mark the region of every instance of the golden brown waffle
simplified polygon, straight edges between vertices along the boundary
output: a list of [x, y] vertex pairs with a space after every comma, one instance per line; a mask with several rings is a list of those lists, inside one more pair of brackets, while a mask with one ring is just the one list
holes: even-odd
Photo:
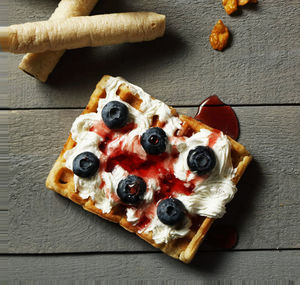
[[[96, 208], [92, 199], [82, 199], [77, 192], [75, 192], [73, 177], [73, 172], [65, 167], [64, 153], [75, 146], [76, 144], [72, 139], [70, 134], [58, 158], [50, 172], [46, 182], [46, 187], [70, 199], [76, 203], [81, 205], [84, 209], [98, 215], [103, 218], [113, 222], [118, 223], [127, 230], [135, 233], [143, 239], [155, 247], [160, 249], [167, 254], [188, 264], [192, 259], [210, 227], [215, 219], [204, 217], [200, 217], [194, 220], [189, 233], [185, 237], [173, 240], [165, 244], [158, 244], [153, 241], [151, 233], [138, 233], [138, 228], [131, 223], [127, 221], [126, 216], [125, 207], [121, 205], [116, 206], [107, 214]], [[236, 185], [252, 158], [243, 145], [229, 138], [231, 143], [231, 154], [233, 167], [238, 169], [237, 170], [233, 181]], [[88, 104], [82, 114], [84, 114], [97, 111], [98, 101], [106, 97], [105, 89], [106, 83], [111, 76], [104, 76], [99, 83], [91, 96]], [[183, 115], [179, 116], [183, 123], [179, 135], [183, 135], [187, 136], [199, 131], [203, 128], [213, 130], [212, 128], [188, 116]], [[126, 84], [121, 84], [117, 93], [123, 101], [125, 101], [138, 110], [142, 100], [136, 94], [132, 94], [130, 90]], [[158, 117], [154, 116], [152, 122], [152, 126], [161, 126], [162, 122], [158, 121]], [[170, 107], [173, 115], [178, 116], [175, 110]]]

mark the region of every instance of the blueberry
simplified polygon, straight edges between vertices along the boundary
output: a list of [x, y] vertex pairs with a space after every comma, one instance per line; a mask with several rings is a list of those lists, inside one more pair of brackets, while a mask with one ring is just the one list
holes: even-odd
[[166, 148], [167, 140], [167, 136], [163, 129], [162, 129], [158, 127], [154, 127], [149, 129], [142, 135], [141, 140], [141, 144], [145, 151], [149, 154], [156, 155], [165, 152]]
[[108, 103], [103, 107], [101, 115], [104, 122], [108, 128], [113, 129], [117, 129], [121, 128], [125, 126], [128, 120], [128, 109], [126, 105], [118, 101], [112, 101]]
[[194, 149], [190, 151], [188, 155], [187, 160], [188, 165], [191, 170], [196, 172], [199, 176], [202, 175], [206, 174], [212, 170], [215, 167], [216, 161], [215, 155], [213, 151], [210, 147], [206, 146], [199, 146]]
[[99, 167], [100, 163], [99, 159], [92, 153], [90, 152], [83, 152], [75, 157], [73, 161], [73, 171], [77, 176], [85, 178], [93, 176], [97, 171]]
[[165, 224], [168, 225], [172, 226], [176, 224], [179, 224], [184, 219], [185, 213], [185, 208], [181, 201], [177, 199], [173, 198], [169, 198], [164, 200], [163, 200], [158, 204], [157, 211], [157, 215], [160, 221]]
[[124, 179], [119, 182], [117, 189], [117, 193], [123, 203], [135, 205], [139, 203], [142, 199], [146, 190], [146, 184], [144, 180], [140, 177], [132, 175], [129, 175]]

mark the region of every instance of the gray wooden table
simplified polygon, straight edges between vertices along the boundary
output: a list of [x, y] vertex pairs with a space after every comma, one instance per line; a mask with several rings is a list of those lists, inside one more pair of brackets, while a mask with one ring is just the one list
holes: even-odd
[[[15, 280], [28, 280], [51, 281], [64, 284], [68, 278], [86, 285], [85, 280], [162, 281], [167, 280], [172, 284], [212, 280], [261, 279], [268, 280], [299, 281], [300, 255], [299, 189], [300, 181], [300, 21], [300, 0], [260, 0], [258, 5], [251, 5], [232, 17], [226, 15], [219, 0], [138, 1], [120, 0], [101, 0], [94, 11], [95, 14], [114, 12], [147, 10], [162, 13], [167, 16], [167, 29], [165, 37], [151, 42], [99, 48], [86, 48], [69, 51], [65, 54], [46, 84], [41, 83], [19, 71], [17, 67], [22, 56], [0, 54], [0, 67], [1, 119], [8, 121], [8, 128], [2, 132], [8, 134], [7, 160], [9, 166], [4, 175], [8, 183], [8, 188], [3, 187], [0, 195], [1, 249], [0, 264], [7, 266], [0, 278], [10, 280], [12, 284], [19, 284]], [[240, 121], [241, 133], [239, 141], [245, 145], [253, 155], [254, 159], [239, 185], [239, 192], [228, 207], [228, 213], [215, 225], [229, 225], [237, 228], [239, 235], [238, 245], [232, 250], [227, 251], [214, 249], [204, 243], [192, 264], [186, 265], [170, 258], [116, 225], [103, 220], [45, 188], [45, 179], [63, 144], [73, 121], [85, 105], [97, 82], [103, 74], [119, 75], [140, 86], [154, 96], [177, 108], [179, 112], [194, 116], [199, 102], [215, 93], [225, 102], [232, 105]], [[0, 25], [47, 19], [59, 2], [52, 0], [3, 0], [0, 4]], [[230, 47], [221, 53], [211, 49], [208, 39], [211, 29], [218, 19], [222, 19], [229, 28], [232, 35]]]

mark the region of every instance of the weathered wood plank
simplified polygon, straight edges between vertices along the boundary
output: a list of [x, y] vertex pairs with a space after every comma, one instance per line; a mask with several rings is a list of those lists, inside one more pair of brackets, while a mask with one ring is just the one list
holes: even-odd
[[8, 253], [8, 224], [9, 216], [8, 211], [2, 211], [1, 209], [0, 214], [0, 252], [3, 253]]
[[[130, 1], [118, 0], [116, 1], [101, 1], [93, 13], [102, 13], [128, 11], [151, 10], [166, 14], [167, 18], [167, 32], [165, 37], [152, 42], [97, 48], [85, 48], [67, 52], [46, 84], [39, 83], [17, 69], [21, 56], [10, 55], [9, 85], [10, 89], [10, 108], [53, 107], [83, 107], [97, 82], [103, 74], [119, 75], [142, 87], [154, 96], [174, 105], [195, 105], [213, 93], [219, 95], [229, 104], [259, 104], [300, 103], [299, 90], [299, 68], [300, 64], [299, 37], [295, 36], [300, 33], [299, 17], [300, 9], [299, 0], [291, 1], [281, 1], [265, 0], [242, 10], [242, 14], [230, 17], [225, 13], [220, 1], [188, 0], [184, 2], [180, 1]], [[57, 1], [16, 0], [10, 2], [11, 14], [10, 21], [14, 23], [47, 19], [57, 5]], [[208, 38], [213, 26], [220, 17], [227, 24], [233, 36], [230, 48], [221, 53], [211, 49]]]
[[300, 264], [299, 251], [252, 251], [250, 252], [202, 252], [198, 254], [190, 265], [186, 265], [165, 255], [159, 253], [147, 254], [106, 254], [47, 256], [10, 256], [8, 266], [7, 279], [12, 280], [16, 279], [23, 280], [65, 280], [70, 279], [80, 281], [78, 280], [120, 281], [124, 280], [131, 281], [147, 280], [153, 282], [166, 281], [181, 285], [183, 281], [193, 281], [195, 282], [213, 280], [247, 280], [252, 279], [274, 281], [282, 280], [299, 281], [299, 270]]
[[[46, 190], [44, 185], [45, 179], [63, 144], [74, 118], [79, 114], [80, 110], [35, 110], [30, 111], [12, 111], [10, 117], [10, 171], [9, 176], [10, 198], [9, 205], [10, 211], [9, 252], [16, 253], [71, 252], [100, 251], [148, 251], [154, 249], [143, 241], [117, 226], [83, 210], [78, 206], [54, 193]], [[299, 231], [300, 227], [298, 213], [300, 203], [298, 192], [300, 181], [300, 162], [298, 154], [300, 153], [299, 136], [300, 106], [286, 107], [239, 107], [235, 108], [241, 124], [241, 135], [240, 140], [255, 157], [239, 186], [240, 190], [228, 208], [228, 214], [215, 224], [232, 225], [238, 229], [240, 238], [237, 249], [290, 248], [300, 248]], [[180, 108], [179, 112], [193, 115], [197, 108]]]
[[0, 16], [1, 14], [0, 21], [0, 26], [4, 26], [8, 24], [9, 24], [9, 20], [10, 12], [9, 8], [10, 8], [9, 0], [2, 0], [0, 4]]

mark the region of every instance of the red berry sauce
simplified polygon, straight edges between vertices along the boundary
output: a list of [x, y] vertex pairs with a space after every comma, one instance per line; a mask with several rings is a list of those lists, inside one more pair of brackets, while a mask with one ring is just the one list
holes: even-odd
[[[100, 171], [111, 172], [117, 165], [121, 167], [131, 175], [135, 175], [144, 179], [146, 183], [151, 179], [155, 179], [158, 187], [153, 193], [153, 201], [150, 203], [141, 203], [136, 209], [135, 216], [139, 219], [136, 225], [139, 230], [144, 229], [151, 221], [155, 215], [157, 205], [160, 200], [172, 197], [176, 197], [178, 194], [191, 195], [196, 183], [207, 178], [206, 176], [197, 177], [188, 182], [176, 178], [174, 174], [174, 166], [179, 156], [179, 154], [175, 146], [172, 146], [171, 153], [167, 152], [157, 155], [150, 155], [145, 153], [140, 143], [140, 136], [135, 137], [130, 143], [130, 145], [126, 145], [122, 137], [126, 135], [136, 127], [136, 124], [130, 123], [118, 130], [112, 130], [107, 127], [102, 120], [92, 126], [89, 130], [96, 133], [104, 139], [98, 147], [103, 154]], [[213, 147], [221, 132], [217, 131], [211, 134], [209, 138], [209, 146]], [[111, 195], [111, 198], [118, 203], [122, 203], [116, 194], [106, 193], [106, 195]], [[105, 184], [103, 180], [100, 187], [105, 190]], [[187, 171], [187, 175], [191, 175], [191, 171]], [[134, 207], [129, 205], [123, 205], [126, 207]], [[182, 136], [183, 141], [186, 140]], [[168, 141], [172, 141], [171, 137]], [[140, 154], [136, 153], [137, 150]]]
[[198, 109], [197, 113], [194, 118], [204, 123], [205, 124], [221, 131], [235, 140], [237, 140], [239, 136], [239, 125], [238, 120], [235, 113], [232, 108], [228, 105], [224, 104], [216, 95], [213, 95], [204, 100], [200, 105]]
[[215, 225], [209, 231], [205, 242], [210, 246], [220, 249], [231, 249], [235, 247], [237, 245], [238, 241], [238, 233], [236, 229], [234, 227], [230, 226], [221, 226]]

